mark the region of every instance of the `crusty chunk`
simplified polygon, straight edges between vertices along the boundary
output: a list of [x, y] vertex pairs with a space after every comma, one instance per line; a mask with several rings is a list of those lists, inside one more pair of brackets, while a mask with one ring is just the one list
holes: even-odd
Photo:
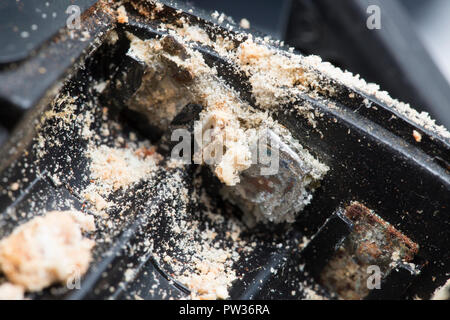
[[23, 286], [28, 291], [38, 291], [52, 284], [66, 282], [75, 276], [83, 275], [87, 270], [91, 259], [91, 250], [95, 242], [83, 237], [81, 230], [86, 229], [93, 230], [93, 223], [88, 216], [82, 218], [82, 213], [52, 211], [43, 216], [36, 217], [19, 227], [9, 236], [0, 242], [0, 268], [11, 283]]

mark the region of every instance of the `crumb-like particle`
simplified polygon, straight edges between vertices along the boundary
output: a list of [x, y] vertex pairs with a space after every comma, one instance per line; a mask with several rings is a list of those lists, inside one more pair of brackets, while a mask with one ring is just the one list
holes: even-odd
[[123, 24], [124, 23], [128, 23], [128, 18], [126, 10], [124, 6], [122, 4], [117, 10], [117, 20], [118, 22]]
[[164, 7], [162, 3], [158, 2], [155, 4], [155, 10], [156, 12], [160, 12], [163, 11]]
[[413, 136], [416, 142], [421, 142], [422, 138], [422, 136], [418, 131], [414, 130], [413, 131]]
[[15, 182], [10, 185], [10, 189], [13, 191], [17, 191], [18, 190], [20, 186], [19, 187], [19, 183]]
[[219, 17], [219, 13], [217, 11], [213, 11], [215, 12], [211, 13], [211, 17], [215, 19], [217, 19]]
[[249, 20], [248, 20], [244, 18], [242, 19], [241, 19], [240, 23], [240, 27], [244, 29], [248, 29], [250, 28], [250, 24]]
[[94, 191], [86, 191], [84, 195], [85, 199], [94, 205], [95, 209], [100, 212], [106, 209], [109, 205], [109, 203], [101, 196], [96, 192]]

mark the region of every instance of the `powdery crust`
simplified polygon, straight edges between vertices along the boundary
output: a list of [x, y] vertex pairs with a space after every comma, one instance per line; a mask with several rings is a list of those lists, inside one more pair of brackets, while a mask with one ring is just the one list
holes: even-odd
[[[175, 200], [174, 195], [179, 196], [187, 202], [190, 196], [199, 200], [205, 207], [201, 214], [201, 220], [192, 219], [192, 214], [184, 207], [174, 210], [169, 207], [165, 213], [165, 220], [167, 224], [167, 228], [173, 231], [173, 235], [167, 242], [155, 243], [151, 239], [147, 246], [155, 253], [155, 257], [160, 265], [170, 270], [171, 276], [191, 290], [190, 299], [225, 299], [229, 297], [228, 290], [238, 277], [233, 266], [241, 258], [243, 254], [252, 250], [248, 242], [240, 238], [241, 233], [244, 229], [243, 225], [233, 217], [226, 218], [218, 212], [203, 189], [188, 190], [183, 184], [179, 173], [175, 173], [165, 182], [164, 195]], [[203, 183], [197, 175], [195, 185], [199, 186]], [[225, 237], [217, 235], [225, 231]]]
[[[164, 61], [169, 61], [185, 72], [189, 74], [191, 78], [184, 86], [180, 86], [180, 90], [189, 92], [193, 103], [197, 103], [205, 107], [200, 116], [201, 127], [195, 133], [196, 142], [202, 147], [194, 156], [194, 160], [198, 163], [206, 163], [211, 165], [212, 169], [221, 182], [229, 186], [233, 186], [240, 182], [239, 174], [251, 166], [251, 146], [257, 130], [268, 127], [272, 128], [281, 127], [278, 123], [271, 118], [269, 114], [255, 109], [240, 99], [238, 94], [217, 77], [217, 73], [215, 69], [208, 66], [199, 52], [190, 48], [183, 37], [176, 33], [172, 33], [173, 42], [183, 47], [183, 54], [172, 54], [167, 52], [159, 39], [142, 40], [131, 34], [127, 34], [131, 42], [128, 54], [136, 59], [144, 61], [150, 66], [159, 65]], [[316, 171], [323, 171], [321, 175], [328, 169], [310, 156], [314, 160], [311, 164], [319, 166]], [[220, 149], [223, 145], [224, 152], [222, 158], [215, 158], [214, 150]], [[186, 36], [186, 26], [179, 31], [182, 35]], [[294, 140], [286, 129], [285, 132], [286, 138]], [[204, 145], [206, 129], [211, 133], [207, 135], [207, 141]], [[251, 60], [252, 56], [241, 59]], [[187, 38], [192, 41], [192, 36]], [[169, 118], [172, 113], [168, 112]]]
[[11, 283], [22, 286], [28, 291], [38, 291], [55, 283], [63, 283], [71, 279], [75, 274], [82, 275], [87, 271], [91, 258], [91, 250], [95, 243], [91, 240], [83, 237], [81, 230], [86, 229], [93, 231], [95, 227], [91, 218], [86, 216], [81, 213], [52, 211], [41, 217], [35, 217], [30, 221], [20, 226], [9, 236], [0, 242], [0, 268]]
[[[190, 57], [183, 59], [176, 55], [172, 55], [164, 51], [159, 40], [151, 40], [143, 41], [130, 34], [131, 43], [129, 55], [144, 61], [150, 66], [161, 63], [162, 59], [172, 62], [190, 74], [194, 81], [190, 81], [188, 85], [194, 102], [208, 107], [208, 109], [201, 113], [200, 120], [202, 124], [202, 131], [198, 133], [203, 137], [204, 131], [211, 128], [212, 132], [209, 143], [203, 149], [212, 151], [218, 145], [223, 145], [225, 149], [222, 159], [218, 159], [217, 163], [213, 165], [213, 169], [221, 181], [228, 185], [235, 185], [239, 180], [239, 172], [246, 169], [250, 166], [250, 152], [244, 128], [241, 127], [236, 110], [242, 108], [242, 104], [231, 91], [223, 85], [218, 83], [215, 70], [208, 67], [199, 53], [186, 48]], [[210, 152], [193, 155], [197, 162], [212, 162]], [[171, 114], [175, 117], [175, 113], [168, 113], [169, 119]]]
[[[238, 246], [232, 248], [218, 249], [212, 247], [215, 232], [208, 228], [206, 229], [212, 232], [205, 232], [205, 237], [203, 241], [195, 244], [184, 241], [177, 244], [186, 249], [186, 254], [191, 254], [195, 250], [195, 259], [198, 263], [190, 263], [188, 267], [194, 267], [195, 273], [183, 273], [181, 269], [187, 266], [173, 259], [172, 264], [174, 268], [174, 278], [181, 281], [193, 290], [192, 298], [223, 298], [227, 296], [224, 290], [227, 290], [236, 275], [231, 266], [240, 256], [236, 251]], [[289, 56], [286, 52], [279, 53], [277, 49], [270, 49], [268, 54], [264, 53], [258, 58], [258, 48], [253, 48], [256, 53], [256, 57], [251, 57], [245, 55], [237, 56], [232, 39], [220, 36], [214, 41], [207, 38], [207, 34], [198, 27], [185, 24], [183, 37], [188, 41], [196, 41], [210, 44], [217, 52], [234, 60], [239, 65], [241, 65], [240, 59], [243, 58], [242, 63], [244, 70], [246, 65], [254, 64], [258, 65], [257, 59], [275, 59], [268, 63], [262, 63], [269, 67], [271, 62], [279, 63], [275, 61], [279, 54]], [[269, 94], [260, 87], [261, 94], [255, 94], [260, 107], [266, 105], [269, 110], [278, 104], [290, 98], [290, 94], [286, 94], [286, 88], [276, 87], [269, 90]], [[96, 192], [92, 197], [92, 201], [95, 205], [94, 210], [101, 211], [107, 209], [110, 204], [101, 196], [97, 192], [107, 194], [114, 189], [114, 180], [108, 182], [106, 188], [98, 188], [97, 180], [92, 180], [90, 187]], [[304, 82], [304, 78], [305, 71], [300, 70], [298, 66], [292, 65], [293, 69], [298, 71], [291, 73], [292, 69], [285, 70], [289, 79], [280, 79], [288, 83], [296, 84], [300, 88], [309, 86], [308, 82]], [[196, 223], [185, 222], [183, 217], [180, 221], [172, 218], [174, 222], [173, 229], [191, 235], [199, 233]], [[274, 76], [269, 69], [256, 72], [261, 73], [268, 72], [268, 77], [273, 77], [265, 79], [260, 77], [260, 85], [267, 80], [273, 84], [277, 85], [277, 76], [283, 76], [284, 66], [281, 64], [278, 75]], [[306, 67], [311, 66], [317, 70], [321, 68], [316, 64], [321, 64], [320, 58], [315, 57], [305, 57], [303, 61], [307, 73], [309, 72]], [[92, 138], [92, 133], [88, 125], [83, 126], [84, 132], [83, 136], [87, 139]], [[228, 95], [229, 90], [225, 88], [217, 92], [213, 92], [218, 88], [210, 88], [211, 94]], [[194, 55], [190, 60], [195, 67], [197, 60], [201, 62], [197, 67], [202, 68], [203, 64], [203, 60]], [[242, 104], [233, 96], [227, 106], [234, 110], [235, 104]], [[148, 58], [154, 54], [147, 50], [148, 43], [141, 42], [142, 47], [146, 53]], [[239, 242], [239, 236], [240, 232], [239, 230], [230, 235], [233, 241]], [[258, 77], [254, 76], [252, 85], [258, 90]], [[175, 26], [171, 27], [167, 26], [176, 36], [179, 28]], [[156, 12], [161, 11], [163, 7], [161, 4], [156, 2]], [[256, 71], [249, 67], [248, 74], [253, 77]], [[202, 119], [207, 119], [212, 114], [206, 112], [202, 115]], [[153, 245], [150, 241], [146, 243], [141, 244], [153, 249]], [[247, 48], [240, 47], [239, 50], [251, 49], [251, 44], [249, 40]], [[226, 18], [222, 15], [217, 14], [217, 19], [222, 21]], [[120, 182], [117, 188], [128, 188], [127, 183], [120, 186]], [[312, 290], [307, 298], [316, 298]], [[54, 115], [65, 119], [66, 114]], [[177, 219], [182, 215], [180, 212], [175, 212]], [[233, 174], [226, 180], [233, 182]], [[164, 257], [164, 260], [172, 261], [172, 257]], [[265, 45], [258, 44], [259, 48], [264, 50]], [[253, 127], [245, 125], [243, 131]], [[144, 174], [143, 179], [149, 178], [149, 174]], [[67, 118], [68, 125], [74, 119]], [[202, 99], [208, 99], [209, 97], [207, 93]], [[215, 214], [214, 219], [223, 218]], [[220, 257], [228, 256], [224, 262]], [[42, 145], [49, 142], [41, 141]], [[326, 69], [326, 63], [321, 67]], [[277, 99], [270, 101], [270, 99], [274, 97]], [[163, 252], [167, 252], [167, 248], [164, 248]], [[93, 147], [91, 151], [95, 149], [100, 147]], [[208, 205], [202, 198], [201, 201]], [[249, 61], [243, 62], [249, 57]], [[177, 164], [171, 164], [176, 168]], [[229, 224], [235, 226], [235, 222]], [[246, 117], [249, 113], [244, 113]], [[429, 127], [433, 130], [433, 125]], [[135, 180], [129, 182], [133, 184]], [[208, 68], [207, 73], [211, 72]], [[157, 42], [153, 43], [157, 46]], [[199, 70], [196, 68], [191, 70]], [[216, 119], [220, 123], [220, 119]], [[243, 119], [238, 119], [239, 122]]]
[[144, 146], [140, 148], [112, 148], [105, 145], [91, 148], [88, 154], [92, 161], [90, 167], [91, 173], [91, 177], [97, 187], [97, 193], [93, 190], [85, 194], [86, 199], [90, 200], [97, 206], [102, 209], [107, 206], [103, 199], [99, 198], [98, 193], [103, 194], [123, 188], [127, 187], [132, 184], [139, 181], [155, 169], [159, 159], [153, 148], [148, 148]]
[[[124, 214], [136, 205], [132, 200], [123, 202], [115, 197], [108, 198], [114, 191], [114, 184], [118, 181], [125, 182], [116, 184], [118, 194], [128, 194], [127, 199], [135, 197], [133, 185], [140, 181], [146, 186], [158, 185], [158, 176], [155, 171], [168, 170], [169, 175], [165, 179], [160, 196], [165, 199], [166, 207], [147, 208], [142, 210], [155, 225], [151, 229], [145, 228], [145, 240], [135, 245], [131, 250], [150, 250], [162, 268], [170, 274], [173, 279], [181, 282], [192, 290], [191, 299], [222, 299], [228, 296], [228, 289], [237, 276], [232, 266], [241, 257], [241, 253], [249, 250], [246, 243], [239, 239], [241, 225], [235, 218], [226, 219], [219, 213], [208, 213], [201, 221], [192, 219], [192, 212], [186, 209], [191, 200], [196, 198], [212, 210], [216, 210], [209, 203], [208, 197], [201, 197], [184, 187], [182, 174], [177, 173], [183, 165], [172, 161], [165, 166], [157, 163], [161, 158], [149, 142], [136, 135], [133, 131], [128, 134], [114, 137], [114, 143], [106, 143], [118, 124], [114, 120], [107, 118], [108, 112], [94, 104], [79, 115], [74, 115], [76, 108], [72, 103], [74, 98], [64, 96], [57, 100], [56, 105], [62, 107], [59, 112], [50, 111], [41, 122], [42, 127], [53, 126], [57, 119], [67, 131], [65, 135], [72, 137], [72, 130], [87, 140], [87, 149], [81, 150], [91, 163], [83, 179], [89, 183], [80, 190], [81, 195], [92, 204], [91, 211], [96, 215], [98, 228], [97, 237], [99, 243], [111, 243], [114, 235], [121, 231], [121, 220], [129, 218]], [[164, 226], [174, 233], [167, 241], [155, 242], [153, 238], [160, 228], [158, 218], [164, 215]], [[56, 137], [41, 134], [38, 139], [44, 142], [37, 150], [38, 154], [45, 156], [47, 152], [46, 145], [59, 145], [60, 136]], [[216, 230], [228, 230], [231, 245], [227, 244], [215, 237]], [[135, 271], [132, 266], [123, 271], [125, 282], [134, 281]], [[117, 166], [110, 171], [105, 159], [111, 155], [120, 158], [113, 161]], [[91, 124], [110, 132], [109, 135], [98, 135]], [[131, 168], [141, 173], [136, 174], [133, 179], [122, 180], [123, 175], [131, 174]], [[156, 285], [150, 289], [152, 293], [162, 292], [164, 298], [164, 290]], [[199, 225], [203, 223], [203, 219], [207, 220], [206, 229], [200, 229]], [[110, 216], [111, 210], [122, 212], [118, 215]], [[179, 205], [178, 196], [185, 205]], [[94, 116], [99, 114], [98, 109], [102, 110], [101, 115]], [[100, 173], [106, 171], [104, 178]]]
[[348, 71], [344, 71], [327, 62], [322, 62], [321, 58], [313, 55], [305, 57], [276, 49], [265, 44], [258, 44], [250, 37], [241, 44], [234, 59], [250, 77], [254, 95], [259, 105], [265, 108], [272, 108], [280, 104], [291, 102], [296, 92], [320, 93], [332, 97], [334, 93], [333, 84], [328, 84], [324, 75], [355, 90], [374, 97], [421, 126], [446, 138], [450, 138], [450, 133], [442, 126], [438, 126], [429, 116], [426, 112], [419, 113], [407, 104], [391, 98], [386, 91], [381, 91], [378, 85], [371, 83], [367, 83], [362, 79]]
[[406, 117], [417, 124], [447, 139], [450, 139], [450, 133], [443, 125], [437, 125], [435, 120], [430, 118], [429, 114], [426, 112], [419, 112], [408, 104], [400, 101], [391, 97], [388, 92], [380, 90], [379, 85], [372, 83], [368, 83], [357, 75], [355, 75], [348, 71], [344, 71], [327, 62], [322, 62], [321, 58], [317, 56], [308, 56], [303, 58], [305, 64], [319, 71], [323, 74], [347, 86], [363, 93], [367, 95], [375, 97], [388, 106]]
[[[392, 98], [386, 91], [382, 91], [377, 84], [369, 83], [348, 71], [344, 71], [327, 62], [323, 62], [320, 57], [314, 55], [304, 56], [293, 53], [293, 48], [289, 48], [289, 52], [276, 48], [281, 42], [270, 40], [267, 36], [263, 39], [243, 32], [235, 32], [224, 39], [221, 35], [214, 41], [200, 28], [193, 22], [187, 22], [185, 17], [180, 17], [178, 22], [183, 26], [167, 24], [160, 25], [160, 29], [165, 30], [170, 29], [172, 33], [182, 37], [187, 41], [194, 41], [212, 47], [221, 55], [231, 60], [250, 76], [250, 80], [252, 87], [252, 92], [259, 106], [265, 108], [272, 108], [295, 100], [296, 92], [305, 92], [311, 95], [320, 94], [332, 97], [334, 93], [333, 85], [330, 80], [340, 83], [362, 93], [375, 98], [417, 124], [445, 138], [450, 139], [450, 133], [445, 127], [437, 125], [435, 121], [425, 112], [420, 113], [409, 105]], [[211, 15], [220, 25], [226, 17], [216, 12]], [[245, 39], [238, 48], [234, 48], [233, 40], [240, 42]], [[229, 24], [229, 30], [234, 28]]]
[[[131, 219], [127, 214], [136, 210], [134, 199], [136, 190], [133, 186], [138, 181], [143, 182], [138, 191], [160, 185], [157, 189], [146, 195], [150, 198], [156, 196], [165, 203], [163, 209], [158, 205], [143, 208], [139, 213], [146, 216], [151, 223], [143, 228], [143, 240], [130, 248], [128, 254], [133, 255], [136, 250], [151, 252], [161, 268], [173, 279], [192, 289], [191, 299], [222, 299], [228, 297], [228, 291], [234, 280], [239, 277], [235, 265], [257, 246], [253, 238], [241, 237], [241, 233], [246, 229], [236, 217], [224, 214], [224, 208], [218, 208], [204, 192], [194, 191], [184, 186], [182, 163], [170, 162], [165, 168], [162, 164], [154, 166], [160, 171], [166, 171], [168, 175], [163, 184], [159, 185], [159, 175], [152, 170], [133, 181], [120, 187], [116, 194], [127, 195], [125, 201], [120, 197], [108, 197], [114, 190], [114, 179], [106, 183], [92, 176], [92, 170], [86, 170], [81, 179], [87, 183], [80, 186], [72, 185], [74, 192], [78, 192], [94, 205], [88, 208], [95, 214], [98, 228], [96, 235], [99, 246], [97, 253], [101, 254], [100, 244], [111, 243], [123, 230], [123, 222]], [[151, 154], [152, 150], [150, 143], [132, 131], [128, 134], [122, 134], [117, 122], [110, 118], [106, 110], [94, 102], [83, 104], [75, 103], [77, 97], [70, 97], [65, 95], [57, 98], [49, 113], [44, 116], [41, 123], [42, 131], [38, 136], [39, 146], [35, 149], [39, 157], [47, 157], [50, 147], [63, 146], [66, 141], [74, 137], [81, 137], [86, 140], [87, 148], [80, 150], [87, 158], [89, 165], [94, 161], [91, 156], [94, 151], [100, 149], [115, 154], [132, 153], [144, 162], [147, 157], [159, 159], [158, 155]], [[263, 116], [245, 112], [238, 120], [246, 134], [250, 134], [253, 127], [265, 121], [270, 125], [275, 125], [268, 115]], [[217, 92], [222, 97], [228, 97], [227, 104], [232, 108], [242, 104], [228, 88], [223, 87]], [[162, 240], [154, 238], [161, 229], [160, 218], [172, 236]], [[124, 273], [124, 282], [134, 280], [137, 266], [128, 266]], [[151, 294], [160, 295], [163, 299], [168, 293], [156, 283], [150, 290]], [[192, 205], [191, 201], [200, 203], [206, 207], [199, 212], [193, 212], [186, 207]], [[57, 135], [51, 134], [56, 122], [63, 132]], [[72, 178], [61, 173], [58, 177], [61, 181], [65, 182]], [[212, 99], [217, 88], [205, 88]], [[203, 184], [200, 179], [194, 184], [203, 190]], [[96, 127], [102, 127], [102, 133], [98, 134]], [[148, 275], [157, 279], [157, 275]], [[68, 165], [75, 165], [70, 160]], [[143, 43], [143, 49], [148, 45]], [[211, 69], [204, 69], [209, 73]], [[196, 61], [194, 56], [191, 61]]]
[[186, 284], [192, 292], [191, 298], [196, 299], [205, 300], [218, 299], [224, 299], [228, 298], [228, 285], [237, 278], [235, 273], [231, 268], [233, 261], [231, 258], [231, 252], [228, 250], [218, 249], [211, 247], [207, 247], [201, 253], [204, 259], [197, 262], [195, 271], [186, 275], [182, 275], [179, 279], [182, 283]]

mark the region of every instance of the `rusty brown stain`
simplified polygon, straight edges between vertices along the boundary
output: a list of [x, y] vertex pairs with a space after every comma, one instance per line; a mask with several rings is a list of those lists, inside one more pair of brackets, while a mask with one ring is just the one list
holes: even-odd
[[347, 299], [362, 299], [370, 292], [365, 283], [368, 278], [367, 267], [374, 264], [379, 266], [384, 276], [390, 273], [392, 269], [393, 256], [396, 251], [399, 255], [399, 259], [408, 262], [412, 260], [418, 251], [418, 245], [368, 208], [359, 202], [355, 202], [345, 208], [345, 214], [354, 224], [353, 230], [325, 267], [320, 276], [320, 282], [332, 292], [336, 293], [340, 298]]

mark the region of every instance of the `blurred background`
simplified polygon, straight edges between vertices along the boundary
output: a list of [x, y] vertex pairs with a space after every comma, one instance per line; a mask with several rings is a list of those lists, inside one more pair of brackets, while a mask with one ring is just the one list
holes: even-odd
[[[248, 19], [252, 28], [282, 40], [305, 54], [316, 54], [340, 67], [361, 75], [366, 80], [377, 83], [393, 97], [409, 103], [417, 109], [428, 112], [440, 123], [450, 129], [450, 1], [446, 0], [281, 0], [248, 1], [230, 0], [225, 1], [201, 0], [189, 0], [184, 2], [211, 12], [216, 10], [232, 17], [238, 23], [243, 18]], [[381, 14], [381, 30], [369, 30], [366, 26], [366, 20], [369, 15], [366, 10], [369, 5], [379, 5]]]

